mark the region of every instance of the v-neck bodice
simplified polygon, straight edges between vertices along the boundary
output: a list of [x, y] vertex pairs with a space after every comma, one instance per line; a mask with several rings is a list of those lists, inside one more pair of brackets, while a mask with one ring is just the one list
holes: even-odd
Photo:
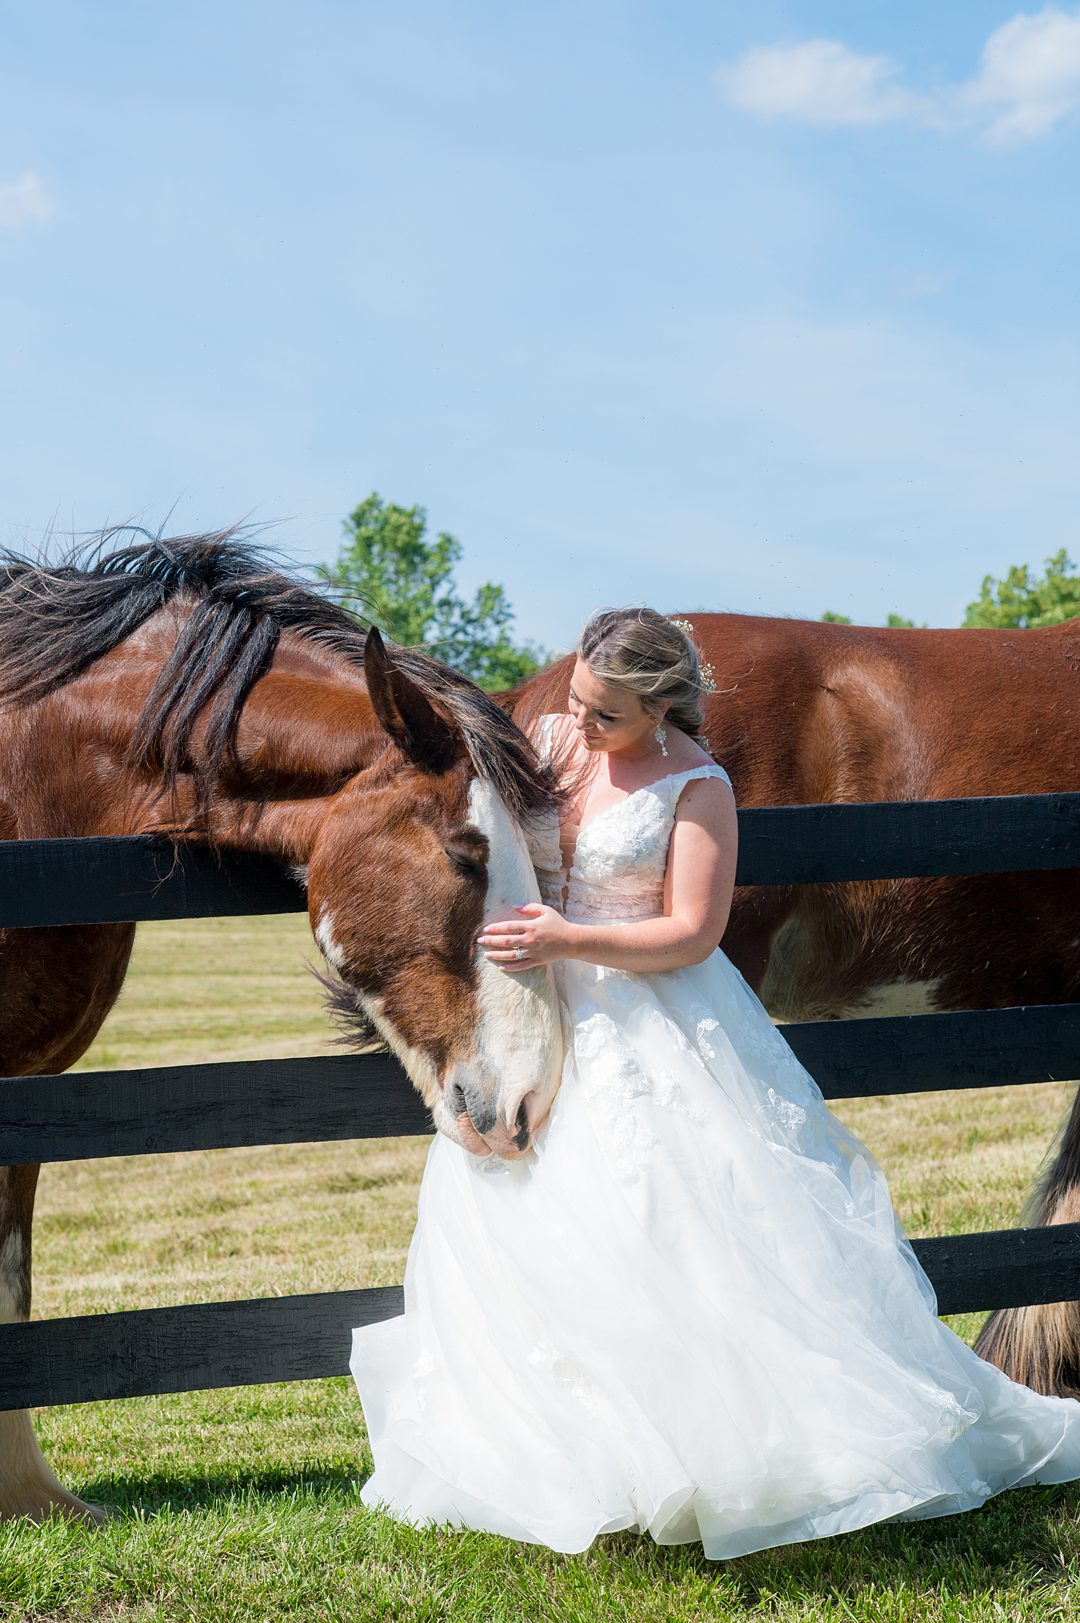
[[[534, 825], [527, 837], [543, 900], [572, 918], [637, 919], [662, 915], [664, 882], [669, 844], [678, 800], [687, 781], [716, 775], [731, 784], [727, 772], [715, 762], [669, 773], [604, 808], [579, 828], [568, 866], [564, 861], [558, 821], [554, 815]], [[550, 753], [555, 715], [544, 715], [538, 723], [535, 744], [542, 756]]]

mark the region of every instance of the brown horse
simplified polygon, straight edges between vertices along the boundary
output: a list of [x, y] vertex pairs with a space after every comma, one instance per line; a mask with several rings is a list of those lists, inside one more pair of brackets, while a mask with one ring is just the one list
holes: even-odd
[[[687, 615], [718, 683], [704, 720], [711, 750], [731, 775], [739, 806], [889, 801], [1080, 791], [1080, 618], [1039, 630], [881, 629], [728, 613]], [[1080, 870], [737, 888], [722, 946], [773, 1014], [786, 1021], [1075, 1001], [1080, 997]], [[1080, 1397], [1080, 1302], [997, 1310], [988, 1318], [976, 1345], [980, 1354], [1035, 1390]], [[1080, 1095], [1076, 1096], [1055, 1159], [1027, 1201], [1023, 1220], [1037, 1225], [1080, 1221]], [[525, 728], [543, 711], [565, 709], [573, 659], [565, 658], [506, 698], [513, 715]]]
[[[376, 629], [365, 632], [333, 603], [269, 568], [261, 555], [224, 535], [140, 543], [48, 569], [11, 557], [0, 571], [0, 825], [2, 839], [159, 833], [226, 851], [270, 853], [306, 875], [311, 926], [337, 978], [336, 1002], [366, 1038], [372, 1025], [398, 1054], [442, 1131], [477, 1154], [521, 1155], [546, 1115], [561, 1075], [561, 1031], [553, 980], [547, 967], [511, 977], [486, 960], [474, 943], [483, 921], [539, 894], [524, 835], [530, 819], [557, 809], [562, 793], [505, 710], [460, 676], [411, 650], [388, 653]], [[0, 1071], [7, 1075], [54, 1073], [72, 1065], [92, 1041], [124, 982], [135, 926], [116, 924], [0, 932]], [[27, 1413], [0, 1413], [0, 1516], [99, 1513], [67, 1493], [45, 1464]], [[31, 1228], [37, 1166], [0, 1166], [0, 1320], [22, 1321], [30, 1311]]]

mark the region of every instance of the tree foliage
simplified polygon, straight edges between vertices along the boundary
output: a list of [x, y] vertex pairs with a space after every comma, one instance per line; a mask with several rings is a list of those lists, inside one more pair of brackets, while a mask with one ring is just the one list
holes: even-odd
[[990, 575], [984, 577], [979, 597], [968, 605], [963, 623], [964, 627], [1037, 627], [1055, 624], [1080, 614], [1080, 578], [1075, 573], [1066, 551], [1063, 547], [1054, 555], [1045, 559], [1046, 573], [1041, 577], [1033, 575], [1026, 564], [1011, 566], [1004, 580], [995, 581]]
[[[961, 625], [965, 628], [1033, 628], [1051, 625], [1080, 616], [1080, 578], [1064, 547], [1045, 559], [1045, 574], [1038, 576], [1027, 564], [1011, 566], [1003, 579], [997, 581], [989, 574], [984, 577], [978, 598], [968, 605]], [[914, 622], [891, 612], [884, 623], [888, 626], [913, 628]], [[849, 617], [828, 609], [821, 617], [823, 622], [851, 624]]]
[[550, 656], [530, 643], [515, 643], [510, 632], [515, 615], [502, 586], [485, 581], [469, 602], [460, 595], [452, 575], [463, 554], [462, 543], [444, 531], [429, 539], [426, 510], [420, 506], [405, 507], [383, 501], [374, 491], [343, 521], [344, 538], [335, 564], [321, 568], [346, 605], [362, 616], [376, 620], [381, 630], [398, 644], [421, 647], [490, 691], [513, 687], [539, 669]]
[[[887, 628], [898, 628], [915, 629], [915, 623], [911, 620], [894, 612], [890, 612], [884, 623]], [[828, 623], [848, 625], [852, 624], [851, 618], [836, 611], [827, 610], [821, 616], [822, 621]]]

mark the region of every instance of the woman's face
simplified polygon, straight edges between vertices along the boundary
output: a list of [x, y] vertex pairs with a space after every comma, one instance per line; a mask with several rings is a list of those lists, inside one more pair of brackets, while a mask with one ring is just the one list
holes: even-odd
[[568, 708], [579, 738], [589, 751], [616, 751], [639, 745], [656, 727], [656, 718], [647, 712], [636, 694], [624, 688], [605, 683], [592, 672], [584, 661], [577, 659], [571, 679]]

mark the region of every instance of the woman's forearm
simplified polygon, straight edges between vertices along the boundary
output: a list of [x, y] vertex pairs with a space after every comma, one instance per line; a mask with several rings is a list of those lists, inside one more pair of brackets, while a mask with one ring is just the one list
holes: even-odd
[[591, 924], [574, 921], [570, 949], [564, 956], [608, 967], [646, 974], [674, 969], [703, 961], [716, 947], [717, 941], [699, 929], [693, 929], [677, 918], [665, 916], [635, 922]]

